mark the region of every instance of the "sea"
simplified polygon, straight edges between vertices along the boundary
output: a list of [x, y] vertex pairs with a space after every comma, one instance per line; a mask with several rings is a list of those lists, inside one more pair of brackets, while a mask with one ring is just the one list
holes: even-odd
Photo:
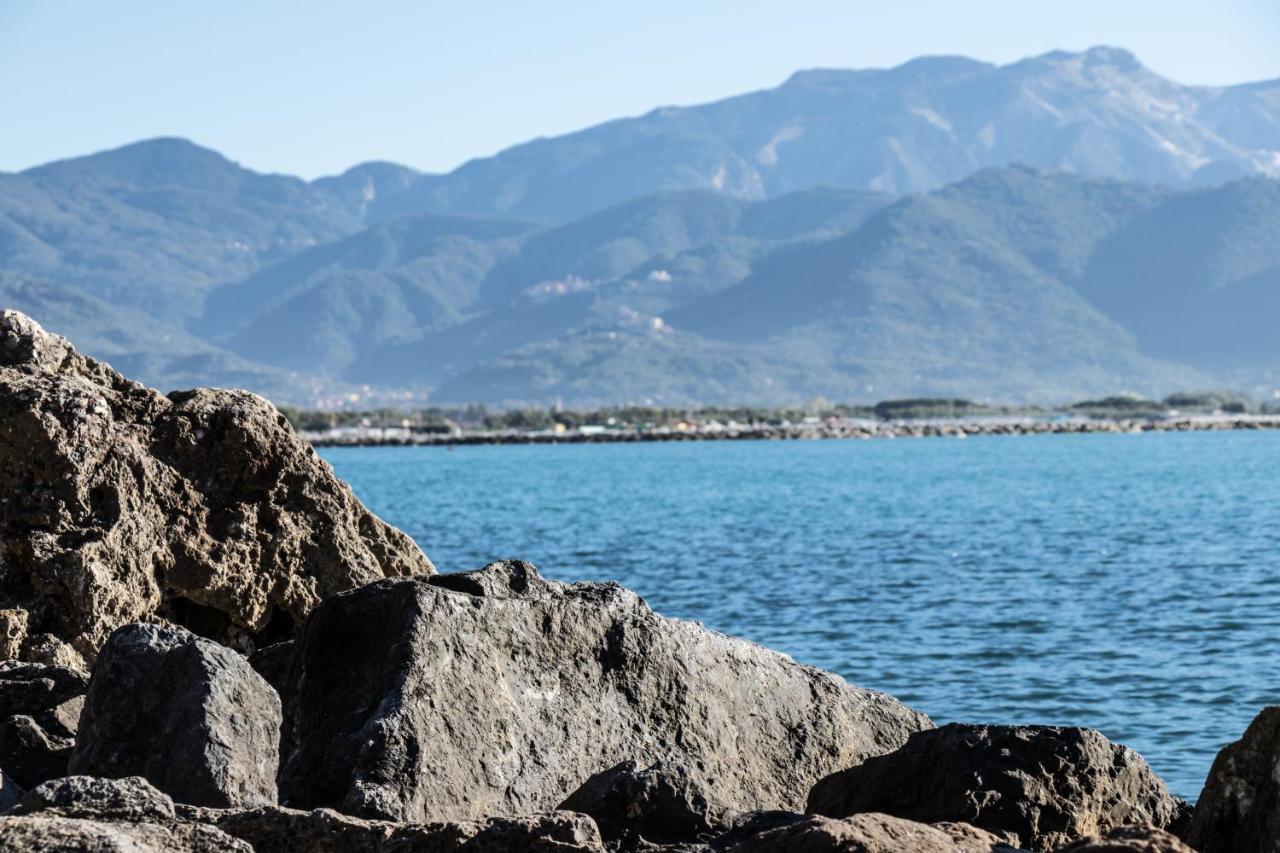
[[1033, 723], [1092, 727], [1141, 753], [1176, 794], [1194, 801], [1219, 748], [1238, 738], [1258, 710], [1280, 700], [1280, 431], [851, 440], [327, 449], [321, 453], [371, 509], [412, 536], [442, 571], [468, 570], [505, 557], [533, 561], [545, 576], [565, 581], [615, 580], [638, 592], [656, 611], [760, 643], [861, 685], [890, 693], [941, 722]]

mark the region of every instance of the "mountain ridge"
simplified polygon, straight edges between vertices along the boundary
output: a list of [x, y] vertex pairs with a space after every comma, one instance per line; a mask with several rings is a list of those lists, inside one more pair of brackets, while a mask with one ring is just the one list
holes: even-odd
[[1265, 392], [1280, 379], [1272, 330], [1280, 308], [1280, 170], [1280, 80], [1218, 88], [1182, 86], [1150, 72], [1127, 50], [1096, 48], [1082, 52], [1056, 51], [1001, 66], [960, 57], [924, 57], [887, 69], [797, 71], [779, 86], [701, 105], [669, 107], [520, 145], [438, 175], [376, 160], [315, 180], [256, 172], [188, 140], [168, 136], [0, 176], [0, 299], [7, 299], [152, 383], [246, 384], [285, 402], [366, 398], [507, 401], [793, 402], [816, 394], [853, 400], [887, 395], [1092, 396], [1227, 382]]

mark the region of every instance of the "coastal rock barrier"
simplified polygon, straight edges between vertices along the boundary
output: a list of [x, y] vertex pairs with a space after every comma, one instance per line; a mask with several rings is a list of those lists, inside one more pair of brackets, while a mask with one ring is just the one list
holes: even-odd
[[802, 423], [786, 425], [765, 424], [733, 427], [697, 428], [613, 429], [587, 433], [573, 432], [480, 431], [451, 434], [407, 433], [403, 430], [370, 429], [351, 433], [304, 432], [301, 437], [318, 447], [377, 446], [421, 446], [538, 445], [713, 441], [778, 441], [840, 439], [962, 438], [985, 436], [1111, 434], [1190, 432], [1255, 431], [1280, 429], [1280, 415], [1219, 415], [1157, 419], [1088, 419], [1080, 418], [1046, 419], [1026, 418], [872, 421], [861, 419], [832, 418], [815, 424]]
[[523, 561], [501, 561], [471, 572], [439, 574], [411, 541], [370, 514], [263, 400], [234, 392], [195, 391], [163, 396], [129, 382], [14, 311], [0, 315], [0, 665], [0, 851], [256, 851], [260, 853], [443, 853], [661, 851], [668, 853], [1013, 853], [1017, 851], [1261, 853], [1280, 849], [1280, 708], [1269, 708], [1216, 761], [1195, 809], [1173, 797], [1139, 755], [1090, 729], [933, 723], [902, 703], [748, 642], [654, 613], [634, 594], [613, 583], [554, 583]]

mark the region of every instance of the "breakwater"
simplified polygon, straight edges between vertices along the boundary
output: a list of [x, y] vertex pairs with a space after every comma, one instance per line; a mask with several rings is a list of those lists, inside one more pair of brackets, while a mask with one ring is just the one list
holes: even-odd
[[1085, 419], [1081, 418], [957, 419], [882, 421], [834, 418], [812, 422], [775, 424], [695, 425], [685, 428], [661, 427], [649, 429], [629, 428], [552, 431], [482, 430], [447, 433], [420, 433], [397, 427], [363, 427], [324, 431], [299, 431], [302, 438], [319, 447], [367, 446], [438, 446], [576, 444], [652, 442], [854, 439], [948, 437], [956, 438], [1005, 435], [1106, 434], [1280, 429], [1280, 415], [1210, 415], [1159, 419]]

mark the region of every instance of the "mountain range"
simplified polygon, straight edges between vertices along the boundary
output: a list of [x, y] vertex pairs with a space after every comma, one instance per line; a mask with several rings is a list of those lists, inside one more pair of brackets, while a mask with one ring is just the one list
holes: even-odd
[[777, 88], [697, 107], [666, 108], [555, 138], [535, 140], [438, 176], [377, 162], [313, 181], [254, 172], [183, 139], [157, 139], [0, 177], [0, 305], [19, 308], [121, 369], [160, 386], [236, 385], [297, 404], [405, 401], [604, 404], [631, 401], [785, 403], [818, 395], [850, 401], [937, 394], [1024, 401], [1229, 384], [1269, 394], [1280, 378], [1280, 81], [1229, 87], [1184, 87], [1155, 75], [1122, 50], [1097, 48], [996, 66], [960, 58], [923, 58], [889, 70], [800, 72]]

